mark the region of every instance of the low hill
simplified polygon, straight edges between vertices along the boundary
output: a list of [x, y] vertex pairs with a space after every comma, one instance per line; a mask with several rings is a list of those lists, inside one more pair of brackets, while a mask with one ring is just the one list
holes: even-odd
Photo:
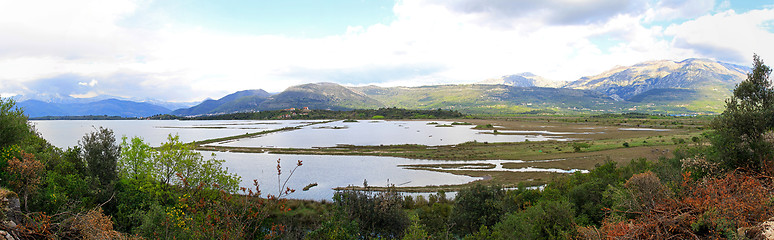
[[257, 108], [257, 105], [267, 99], [271, 94], [261, 89], [255, 90], [245, 90], [236, 92], [225, 96], [217, 100], [208, 99], [197, 105], [189, 108], [178, 109], [172, 112], [173, 115], [186, 116], [191, 116], [208, 114], [227, 113], [242, 111], [248, 109], [253, 109]]

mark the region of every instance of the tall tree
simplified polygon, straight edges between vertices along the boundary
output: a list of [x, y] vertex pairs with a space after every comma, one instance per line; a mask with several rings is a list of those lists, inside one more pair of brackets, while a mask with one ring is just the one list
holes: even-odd
[[716, 159], [725, 169], [744, 168], [755, 171], [760, 170], [767, 158], [771, 160], [774, 138], [771, 131], [774, 127], [774, 94], [770, 80], [771, 68], [765, 65], [758, 55], [753, 55], [753, 66], [751, 72], [747, 74], [747, 79], [738, 84], [733, 93], [732, 97], [726, 101], [726, 109], [722, 114], [714, 119], [711, 125], [715, 132], [712, 142], [717, 154]]
[[27, 123], [28, 118], [21, 109], [16, 106], [14, 100], [9, 98], [6, 99], [0, 98], [0, 149], [4, 147], [20, 143], [30, 132], [30, 128]]
[[138, 180], [152, 177], [153, 167], [152, 159], [153, 149], [139, 137], [134, 137], [130, 140], [124, 136], [120, 145], [121, 151], [121, 155], [118, 161], [118, 172], [122, 178], [130, 178]]
[[117, 179], [118, 175], [117, 170], [117, 161], [120, 155], [120, 148], [117, 144], [112, 130], [101, 127], [94, 132], [88, 133], [79, 141], [79, 145], [82, 150], [82, 158], [86, 161], [88, 174], [100, 189], [105, 189], [109, 186], [113, 185]]

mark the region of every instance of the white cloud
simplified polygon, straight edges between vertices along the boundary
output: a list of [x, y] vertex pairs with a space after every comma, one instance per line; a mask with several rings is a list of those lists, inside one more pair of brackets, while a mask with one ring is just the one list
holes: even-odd
[[[662, 0], [656, 3], [656, 7], [651, 11], [647, 17], [647, 20], [654, 20], [667, 21], [677, 19], [688, 19], [701, 16], [711, 11], [715, 8], [715, 0]], [[720, 7], [724, 7], [722, 3]]]
[[[0, 3], [0, 80], [3, 90], [19, 93], [39, 91], [44, 88], [62, 95], [87, 96], [95, 93], [122, 96], [147, 97], [179, 101], [200, 100], [208, 97], [215, 98], [237, 90], [261, 88], [271, 91], [280, 91], [289, 86], [308, 82], [331, 81], [355, 85], [375, 83], [389, 86], [476, 82], [487, 78], [522, 72], [532, 72], [555, 80], [574, 80], [582, 76], [599, 73], [616, 65], [627, 65], [654, 59], [678, 59], [701, 56], [735, 61], [746, 60], [753, 51], [765, 58], [774, 53], [766, 44], [773, 42], [770, 32], [758, 26], [774, 15], [773, 10], [760, 10], [737, 14], [731, 10], [666, 27], [645, 24], [660, 21], [692, 18], [712, 11], [714, 0], [671, 1], [567, 0], [534, 1], [466, 0], [443, 1], [429, 0], [398, 1], [394, 7], [395, 19], [391, 23], [349, 27], [345, 34], [316, 38], [297, 38], [282, 36], [225, 33], [217, 30], [157, 22], [152, 29], [125, 23], [126, 19], [141, 17], [144, 3], [130, 0], [112, 1], [13, 1]], [[55, 87], [50, 87], [52, 81], [58, 81]], [[735, 60], [734, 54], [745, 57]]]
[[78, 85], [83, 86], [88, 86], [93, 87], [97, 85], [98, 81], [95, 79], [93, 79], [89, 82], [78, 82]]
[[674, 37], [674, 43], [676, 47], [692, 50], [696, 55], [713, 58], [720, 60], [743, 64], [751, 62], [753, 53], [759, 54], [763, 59], [774, 58], [774, 45], [770, 44], [774, 41], [774, 32], [771, 28], [767, 29], [765, 24], [774, 21], [774, 9], [765, 9], [761, 10], [754, 10], [743, 13], [736, 13], [733, 9], [712, 15], [703, 16], [678, 25], [669, 26], [664, 33]]

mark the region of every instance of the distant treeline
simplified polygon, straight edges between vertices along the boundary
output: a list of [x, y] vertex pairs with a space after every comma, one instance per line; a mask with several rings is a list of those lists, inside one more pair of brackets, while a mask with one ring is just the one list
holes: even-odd
[[253, 112], [245, 112], [215, 115], [211, 115], [191, 117], [183, 117], [167, 114], [156, 115], [149, 117], [127, 117], [100, 115], [76, 116], [51, 116], [28, 118], [31, 120], [141, 120], [145, 119], [156, 120], [262, 120], [285, 119], [442, 119], [470, 117], [470, 115], [464, 114], [454, 110], [444, 110], [440, 109], [430, 110], [414, 110], [395, 108], [382, 108], [378, 109], [364, 109], [344, 111], [326, 110], [315, 110], [293, 109]]
[[[379, 109], [363, 109], [344, 111], [322, 110], [305, 110], [301, 109], [287, 110], [281, 110], [254, 112], [248, 112], [192, 117], [178, 119], [185, 120], [258, 120], [281, 119], [437, 119], [462, 118], [470, 116], [454, 110], [444, 110], [440, 109], [432, 110], [414, 110], [395, 108], [381, 108]], [[153, 116], [152, 119], [157, 119]]]
[[598, 115], [594, 115], [591, 117], [598, 118], [655, 118], [668, 117], [667, 115], [659, 114], [654, 114], [635, 112], [630, 112], [626, 113], [607, 113]]

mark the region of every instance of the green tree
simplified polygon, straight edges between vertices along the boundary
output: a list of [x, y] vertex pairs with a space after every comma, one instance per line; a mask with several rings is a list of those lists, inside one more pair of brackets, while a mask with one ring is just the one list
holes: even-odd
[[82, 150], [81, 155], [87, 164], [86, 166], [89, 175], [98, 187], [103, 190], [114, 184], [117, 179], [117, 161], [120, 155], [120, 149], [117, 144], [112, 130], [101, 127], [94, 132], [86, 134], [79, 142], [79, 146]]
[[772, 150], [772, 140], [771, 131], [774, 126], [774, 92], [770, 80], [771, 69], [763, 63], [759, 56], [753, 55], [753, 70], [747, 74], [747, 79], [738, 84], [733, 92], [733, 96], [726, 101], [726, 110], [712, 121], [711, 126], [716, 132], [711, 139], [717, 154], [714, 160], [718, 162], [726, 169], [745, 168], [755, 171], [760, 170], [766, 158], [771, 158]]
[[52, 212], [69, 210], [70, 207], [74, 211], [86, 204], [92, 203], [92, 192], [90, 192], [89, 179], [85, 164], [81, 157], [81, 150], [78, 146], [66, 149], [59, 158], [56, 158], [46, 164], [47, 170], [45, 177], [45, 186], [43, 190], [43, 195], [38, 197], [40, 208], [47, 212]]
[[523, 211], [506, 215], [503, 220], [493, 227], [493, 239], [572, 239], [576, 234], [576, 225], [573, 220], [574, 212], [571, 203], [564, 200], [546, 200], [538, 203], [537, 205], [530, 207]]
[[154, 150], [139, 137], [134, 137], [128, 142], [128, 138], [124, 136], [120, 145], [121, 151], [121, 155], [118, 161], [118, 171], [121, 178], [129, 178], [137, 180], [148, 178], [150, 178], [153, 171], [152, 157]]
[[162, 144], [153, 154], [153, 168], [150, 169], [157, 180], [165, 184], [174, 184], [182, 186], [181, 178], [188, 182], [190, 187], [195, 187], [199, 184], [203, 184], [210, 187], [216, 184], [222, 189], [231, 192], [235, 192], [241, 179], [240, 177], [234, 174], [229, 174], [226, 169], [222, 167], [224, 160], [215, 159], [214, 153], [210, 158], [205, 159], [201, 154], [195, 151], [193, 145], [180, 142], [179, 136], [168, 135], [168, 142]]
[[23, 114], [23, 110], [17, 107], [14, 100], [9, 98], [7, 99], [0, 98], [0, 148], [2, 148], [21, 143], [30, 133], [30, 128], [27, 122], [27, 116]]
[[500, 186], [486, 186], [477, 184], [471, 187], [463, 189], [459, 191], [455, 198], [453, 211], [451, 217], [455, 225], [455, 229], [458, 234], [463, 235], [472, 233], [478, 231], [482, 225], [490, 227], [499, 221], [503, 213], [503, 201], [505, 193]]
[[417, 210], [417, 214], [420, 222], [430, 234], [441, 237], [443, 236], [447, 237], [449, 236], [452, 225], [450, 218], [452, 210], [452, 205], [447, 203], [439, 203], [437, 202], [430, 205], [423, 206]]
[[0, 97], [0, 171], [0, 182], [0, 186], [6, 185], [7, 187], [9, 178], [8, 172], [4, 170], [8, 165], [8, 162], [14, 157], [21, 157], [19, 153], [21, 149], [20, 145], [30, 133], [30, 128], [27, 122], [27, 117], [24, 115], [22, 110], [15, 105], [15, 101], [9, 98], [5, 99]]

